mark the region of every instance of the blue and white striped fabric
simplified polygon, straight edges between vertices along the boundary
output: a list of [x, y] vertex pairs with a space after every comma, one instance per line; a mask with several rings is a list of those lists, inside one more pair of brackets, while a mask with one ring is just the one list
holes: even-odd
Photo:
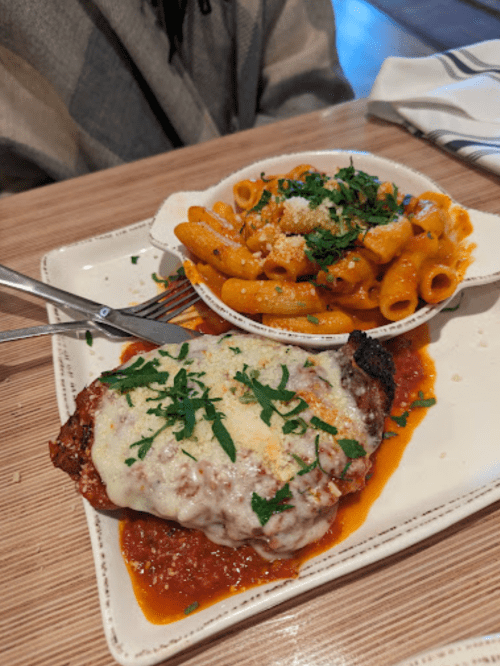
[[434, 142], [443, 148], [500, 175], [500, 39], [487, 41], [421, 58], [388, 58], [384, 62], [369, 95], [368, 113], [403, 125], [411, 132]]

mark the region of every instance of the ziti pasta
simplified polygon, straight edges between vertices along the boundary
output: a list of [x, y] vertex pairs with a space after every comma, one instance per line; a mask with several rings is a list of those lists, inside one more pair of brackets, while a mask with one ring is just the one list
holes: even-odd
[[452, 295], [471, 261], [472, 246], [465, 240], [472, 230], [468, 213], [443, 193], [425, 192], [416, 196], [399, 192], [396, 185], [355, 169], [352, 164], [330, 176], [309, 165], [299, 165], [288, 173], [243, 180], [233, 186], [234, 203], [217, 202], [211, 210], [200, 206], [189, 207], [187, 221], [176, 226], [175, 234], [192, 253], [193, 259], [184, 265], [191, 282], [205, 282], [226, 305], [271, 327], [311, 334], [338, 334], [380, 326], [409, 316], [423, 303], [437, 303]]

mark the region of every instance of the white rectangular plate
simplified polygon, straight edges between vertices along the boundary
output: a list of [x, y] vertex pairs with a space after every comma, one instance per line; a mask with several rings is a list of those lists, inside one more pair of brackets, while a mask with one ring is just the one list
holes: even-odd
[[[373, 506], [363, 526], [339, 545], [305, 564], [298, 579], [283, 581], [256, 588], [223, 601], [173, 624], [153, 625], [146, 620], [137, 604], [119, 548], [117, 518], [85, 506], [95, 562], [105, 634], [113, 657], [124, 666], [143, 666], [154, 664], [183, 650], [237, 622], [290, 598], [404, 549], [500, 499], [500, 432], [498, 428], [498, 377], [500, 373], [500, 289], [497, 283], [467, 290], [456, 313], [440, 313], [430, 326], [431, 338], [430, 353], [437, 366], [436, 396], [437, 403], [428, 413], [406, 450], [400, 465]], [[177, 267], [177, 260], [150, 245], [149, 239], [150, 219], [129, 227], [53, 251], [44, 257], [41, 268], [44, 281], [114, 307], [125, 306], [155, 294], [157, 290], [151, 273], [166, 274]], [[95, 335], [92, 347], [87, 345], [84, 337], [57, 335], [52, 339], [57, 393], [61, 420], [65, 421], [73, 411], [75, 394], [102, 372], [118, 365], [123, 344]], [[49, 320], [58, 321], [68, 317], [49, 305]]]

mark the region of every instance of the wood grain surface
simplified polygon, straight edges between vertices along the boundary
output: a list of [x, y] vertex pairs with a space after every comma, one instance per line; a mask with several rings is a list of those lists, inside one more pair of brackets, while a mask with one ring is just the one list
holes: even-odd
[[[333, 582], [238, 625], [167, 662], [174, 665], [305, 666], [389, 666], [417, 652], [444, 643], [500, 631], [500, 502], [414, 547]], [[113, 663], [103, 634], [91, 552], [82, 503], [67, 479], [50, 464], [47, 443], [59, 430], [50, 341], [47, 337], [1, 344], [0, 369], [0, 663], [12, 666], [109, 666]], [[49, 250], [152, 216], [164, 198], [180, 189], [203, 189], [251, 161], [275, 154], [315, 149], [348, 149], [368, 151], [396, 160], [428, 174], [464, 205], [500, 214], [500, 178], [458, 160], [396, 126], [366, 117], [365, 101], [357, 101], [105, 171], [0, 199], [0, 231], [1, 263], [32, 276], [40, 277], [40, 258]], [[13, 290], [0, 288], [1, 330], [47, 322], [44, 304]]]

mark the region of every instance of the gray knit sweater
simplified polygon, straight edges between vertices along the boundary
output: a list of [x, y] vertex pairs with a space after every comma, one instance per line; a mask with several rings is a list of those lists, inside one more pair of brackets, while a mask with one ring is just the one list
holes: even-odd
[[349, 99], [353, 93], [341, 70], [335, 47], [335, 27], [331, 0], [211, 0], [209, 13], [201, 12], [199, 0], [189, 0], [183, 23], [183, 40], [171, 59], [168, 32], [160, 26], [153, 3], [143, 0], [0, 0], [0, 183], [26, 188], [41, 181], [64, 179], [205, 140]]

